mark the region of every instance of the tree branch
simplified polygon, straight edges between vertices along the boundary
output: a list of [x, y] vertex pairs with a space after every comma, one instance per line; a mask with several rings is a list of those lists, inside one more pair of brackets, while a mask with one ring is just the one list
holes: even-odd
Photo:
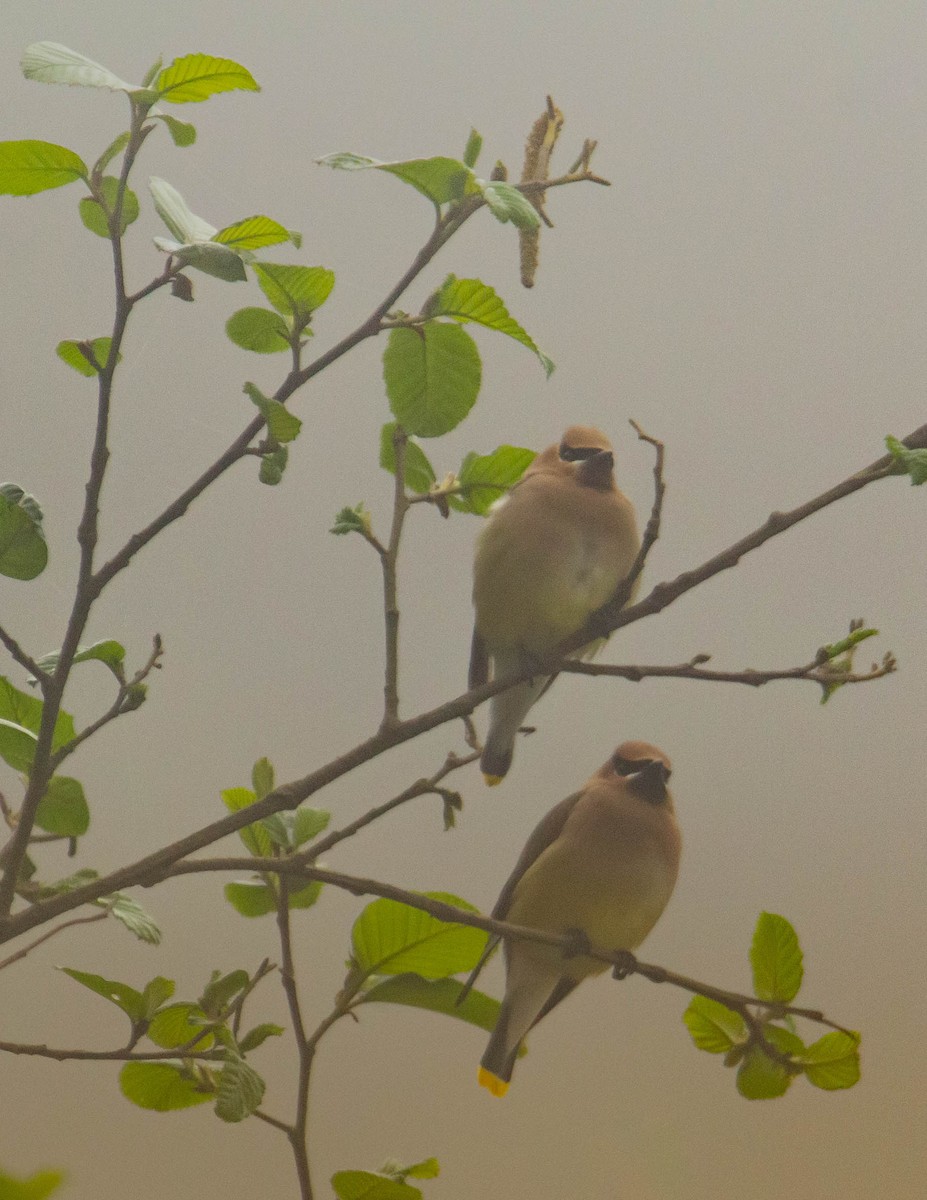
[[11, 656], [18, 664], [24, 668], [39, 681], [41, 686], [48, 676], [37, 663], [1, 625], [0, 627], [0, 640]]

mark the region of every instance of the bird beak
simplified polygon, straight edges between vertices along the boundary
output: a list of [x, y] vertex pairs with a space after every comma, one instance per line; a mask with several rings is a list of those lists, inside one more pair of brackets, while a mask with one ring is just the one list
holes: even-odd
[[667, 795], [666, 782], [668, 775], [665, 765], [659, 761], [651, 761], [638, 772], [628, 777], [628, 787], [631, 792], [647, 802], [653, 804], [663, 803]]

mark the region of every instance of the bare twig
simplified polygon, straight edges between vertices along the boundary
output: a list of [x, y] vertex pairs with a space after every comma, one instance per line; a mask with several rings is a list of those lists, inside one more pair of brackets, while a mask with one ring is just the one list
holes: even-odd
[[398, 682], [399, 663], [398, 648], [400, 613], [398, 603], [397, 570], [399, 549], [404, 521], [409, 506], [405, 488], [405, 470], [407, 435], [398, 423], [392, 437], [394, 452], [394, 498], [389, 543], [385, 553], [381, 555], [383, 582], [385, 632], [385, 667], [383, 728], [388, 728], [399, 721], [399, 705]]
[[284, 1127], [293, 1155], [302, 1200], [312, 1200], [313, 1194], [309, 1166], [307, 1142], [308, 1130], [308, 1093], [314, 1050], [308, 1043], [303, 1020], [292, 952], [289, 899], [291, 880], [281, 873], [278, 880], [277, 895], [277, 923], [281, 948], [281, 980], [289, 1011], [297, 1049], [298, 1067], [296, 1113], [292, 1126]]
[[15, 661], [36, 677], [40, 684], [46, 679], [46, 673], [39, 667], [37, 663], [1, 625], [0, 627], [0, 640]]
[[561, 672], [597, 676], [615, 676], [637, 683], [648, 677], [671, 678], [741, 684], [756, 688], [773, 681], [788, 680], [813, 682], [824, 688], [839, 684], [866, 683], [893, 673], [898, 666], [894, 657], [891, 653], [885, 655], [881, 665], [873, 664], [870, 671], [861, 673], [841, 672], [815, 661], [795, 668], [763, 670], [748, 668], [741, 671], [722, 671], [703, 668], [700, 664], [709, 661], [710, 656], [701, 654], [686, 663], [675, 665], [611, 665], [567, 660], [560, 667]]
[[85, 917], [72, 918], [52, 928], [36, 939], [8, 957], [0, 961], [0, 971], [27, 956], [30, 952], [46, 941], [70, 927], [105, 920], [110, 914], [109, 910], [104, 910]]

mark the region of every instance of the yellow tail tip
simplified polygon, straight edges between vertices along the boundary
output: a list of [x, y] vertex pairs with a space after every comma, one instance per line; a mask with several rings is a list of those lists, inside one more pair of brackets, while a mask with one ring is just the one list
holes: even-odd
[[501, 1079], [483, 1067], [480, 1067], [478, 1073], [478, 1081], [481, 1086], [487, 1088], [494, 1096], [501, 1097], [505, 1095], [509, 1087], [509, 1083]]
[[496, 786], [502, 782], [505, 776], [497, 775], [483, 774], [484, 781], [487, 786], [492, 787]]

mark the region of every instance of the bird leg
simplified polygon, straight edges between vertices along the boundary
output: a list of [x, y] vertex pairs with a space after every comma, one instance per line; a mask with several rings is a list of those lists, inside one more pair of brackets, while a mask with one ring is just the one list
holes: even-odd
[[612, 975], [615, 980], [624, 980], [627, 976], [633, 972], [637, 965], [637, 959], [631, 951], [624, 949], [620, 949], [614, 952], [620, 957], [620, 961], [615, 964], [613, 970]]

